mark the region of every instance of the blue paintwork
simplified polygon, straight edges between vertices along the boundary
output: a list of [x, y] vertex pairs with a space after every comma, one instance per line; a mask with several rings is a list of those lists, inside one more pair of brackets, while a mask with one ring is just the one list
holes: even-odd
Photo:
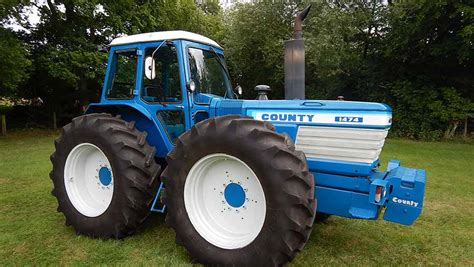
[[405, 167], [397, 167], [388, 174], [386, 179], [389, 181], [389, 186], [393, 187], [393, 192], [388, 197], [388, 199], [385, 205], [386, 209], [383, 218], [385, 220], [397, 223], [408, 225], [412, 224], [421, 213], [423, 205], [423, 201], [426, 179], [426, 174], [425, 170], [404, 168]]
[[[335, 175], [313, 172], [317, 182], [315, 191], [318, 199], [318, 211], [350, 218], [367, 219], [377, 219], [382, 207], [385, 207], [383, 219], [389, 221], [407, 225], [411, 225], [421, 213], [422, 209], [426, 178], [425, 170], [407, 168], [399, 166], [400, 161], [391, 161], [386, 172], [373, 172], [369, 177], [356, 177]], [[380, 201], [376, 203], [375, 196], [375, 188], [380, 185], [384, 193]]]
[[[156, 157], [163, 158], [174, 148], [173, 138], [184, 130], [188, 130], [196, 123], [206, 118], [231, 114], [251, 116], [259, 112], [268, 113], [263, 118], [273, 123], [278, 133], [286, 133], [295, 141], [299, 125], [316, 125], [332, 127], [387, 129], [392, 125], [390, 120], [373, 125], [363, 116], [376, 115], [391, 117], [392, 109], [385, 104], [347, 101], [313, 100], [271, 100], [267, 101], [228, 99], [214, 95], [189, 92], [186, 88], [186, 82], [191, 78], [187, 55], [187, 49], [191, 47], [210, 50], [210, 46], [185, 40], [173, 40], [173, 44], [177, 49], [182, 101], [163, 104], [149, 102], [149, 96], [141, 96], [144, 58], [145, 48], [159, 46], [163, 41], [115, 46], [111, 47], [103, 90], [99, 103], [90, 105], [86, 113], [105, 112], [115, 112], [122, 115], [123, 119], [136, 122], [137, 129], [148, 132], [147, 139], [148, 143], [157, 149]], [[317, 197], [318, 211], [350, 218], [376, 219], [384, 206], [385, 208], [383, 219], [402, 224], [411, 224], [420, 215], [423, 202], [425, 183], [425, 171], [401, 167], [399, 161], [391, 161], [386, 171], [376, 171], [379, 160], [367, 164], [312, 158], [308, 158], [307, 163], [316, 180], [315, 192]], [[107, 99], [106, 94], [114, 68], [114, 51], [135, 48], [138, 56], [135, 88], [131, 99]], [[224, 197], [231, 207], [241, 207], [245, 194], [239, 185], [230, 184], [226, 188]], [[157, 117], [157, 113], [166, 110], [183, 111], [186, 123], [167, 126]], [[151, 211], [164, 212], [165, 206], [158, 207], [159, 197], [165, 186], [161, 183], [153, 203]], [[375, 201], [375, 191], [377, 186], [381, 186], [385, 193], [380, 202]], [[318, 115], [334, 118], [332, 120], [317, 120]], [[275, 122], [273, 114], [285, 114]], [[223, 55], [223, 50], [217, 47], [212, 48], [218, 53]]]
[[244, 190], [241, 185], [240, 185], [236, 183], [231, 183], [226, 186], [224, 193], [225, 201], [231, 206], [235, 208], [238, 208], [242, 206], [245, 202], [246, 195]]
[[[159, 186], [159, 188], [153, 202], [150, 210], [154, 212], [163, 213], [164, 213], [166, 209], [166, 205], [160, 203], [158, 204], [159, 199], [161, 194], [164, 189], [164, 185], [162, 181]], [[162, 205], [158, 207], [157, 206], [157, 205]]]
[[111, 185], [110, 184], [112, 180], [112, 175], [110, 170], [106, 167], [101, 167], [99, 170], [98, 174], [100, 183], [105, 186]]
[[307, 160], [309, 169], [316, 172], [331, 173], [343, 175], [354, 176], [366, 176], [371, 174], [378, 165], [379, 161], [377, 160], [370, 164], [364, 163], [360, 163], [344, 161], [323, 159], [309, 158]]
[[[383, 125], [376, 125], [366, 124], [363, 119], [363, 115], [384, 115], [391, 116], [391, 112], [383, 111], [358, 111], [360, 112], [349, 110], [319, 110], [315, 109], [304, 111], [295, 109], [300, 107], [295, 102], [293, 108], [281, 109], [270, 109], [266, 110], [251, 108], [247, 109], [246, 115], [256, 118], [256, 113], [266, 112], [262, 118], [262, 120], [274, 123], [287, 124], [307, 125], [316, 126], [339, 127], [357, 128], [378, 129], [389, 129], [392, 123], [387, 123]], [[323, 122], [317, 119], [319, 115], [333, 115], [335, 119], [330, 122]], [[286, 113], [291, 113], [292, 117], [290, 118]], [[294, 102], [295, 100], [286, 100]], [[334, 101], [338, 103], [342, 101]], [[346, 116], [342, 116], [343, 113]], [[352, 114], [355, 115], [348, 116]]]
[[294, 124], [284, 123], [273, 123], [273, 124], [275, 127], [275, 131], [279, 133], [284, 133], [288, 134], [291, 138], [293, 142], [295, 142], [298, 128], [298, 125]]
[[289, 109], [294, 109], [299, 111], [310, 110], [339, 111], [351, 111], [358, 114], [365, 111], [375, 111], [392, 112], [392, 109], [388, 105], [380, 103], [349, 101], [323, 100], [270, 100], [266, 101], [252, 100], [245, 100], [244, 108], [250, 109], [254, 108], [256, 109], [275, 110], [280, 109], [284, 110]]
[[379, 209], [377, 205], [372, 205], [369, 203], [368, 194], [353, 191], [336, 189], [337, 188], [325, 187], [317, 185], [316, 188], [316, 194], [318, 201], [317, 211], [320, 212], [349, 218], [372, 219], [377, 218], [377, 214]]

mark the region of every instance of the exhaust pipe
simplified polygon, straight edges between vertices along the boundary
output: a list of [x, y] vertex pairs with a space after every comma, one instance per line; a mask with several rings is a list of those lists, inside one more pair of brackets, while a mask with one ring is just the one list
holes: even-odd
[[303, 34], [302, 27], [302, 23], [310, 11], [311, 5], [296, 14], [294, 25], [294, 39], [292, 40], [285, 41], [284, 71], [285, 73], [285, 99], [305, 99], [305, 55]]
[[310, 10], [311, 6], [310, 4], [309, 6], [300, 12], [298, 12], [295, 18], [294, 29], [294, 39], [302, 39], [303, 32], [302, 29], [302, 23], [303, 21], [307, 16]]

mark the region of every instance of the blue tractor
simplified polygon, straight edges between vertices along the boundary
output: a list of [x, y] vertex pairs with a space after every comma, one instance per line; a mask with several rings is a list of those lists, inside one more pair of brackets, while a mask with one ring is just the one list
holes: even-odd
[[89, 106], [85, 115], [76, 118], [64, 128], [55, 143], [56, 150], [51, 157], [53, 168], [50, 176], [54, 184], [53, 194], [59, 202], [58, 211], [64, 213], [67, 225], [72, 225], [78, 234], [102, 238], [122, 238], [134, 233], [151, 212], [166, 213], [166, 223], [176, 231], [176, 242], [185, 247], [195, 262], [213, 265], [282, 265], [289, 261], [303, 248], [309, 237], [315, 220], [322, 220], [331, 214], [348, 218], [375, 220], [382, 214], [384, 220], [410, 226], [421, 213], [425, 186], [425, 170], [403, 168], [397, 160], [390, 161], [385, 171], [378, 171], [379, 157], [392, 121], [391, 109], [386, 104], [348, 101], [304, 100], [304, 49], [301, 31], [302, 12], [295, 22], [295, 39], [285, 42], [285, 86], [286, 100], [268, 100], [266, 95], [271, 88], [263, 85], [257, 86], [258, 96], [257, 100], [240, 100], [241, 88], [233, 89], [224, 59], [222, 47], [214, 41], [201, 35], [183, 31], [154, 32], [117, 38], [111, 42], [105, 80], [100, 102]]

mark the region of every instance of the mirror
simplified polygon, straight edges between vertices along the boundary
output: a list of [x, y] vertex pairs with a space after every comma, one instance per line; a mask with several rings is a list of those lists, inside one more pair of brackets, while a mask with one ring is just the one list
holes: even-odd
[[238, 85], [234, 88], [234, 92], [235, 92], [240, 96], [242, 95], [243, 91], [242, 87], [239, 85]]
[[156, 75], [155, 70], [155, 62], [153, 58], [151, 57], [147, 57], [145, 60], [145, 77], [150, 80], [151, 80], [155, 79]]
[[196, 86], [195, 82], [191, 79], [189, 80], [188, 80], [187, 84], [187, 88], [190, 92], [194, 92], [196, 88]]
[[108, 47], [109, 48], [110, 47], [103, 45], [97, 45], [96, 47], [98, 52], [104, 53], [108, 53], [109, 51]]

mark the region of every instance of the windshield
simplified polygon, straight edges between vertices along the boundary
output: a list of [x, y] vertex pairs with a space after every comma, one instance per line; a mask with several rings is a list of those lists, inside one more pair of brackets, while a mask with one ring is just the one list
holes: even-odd
[[211, 94], [224, 97], [225, 98], [235, 98], [234, 94], [232, 90], [230, 80], [228, 75], [223, 57], [212, 50], [211, 51], [194, 48], [188, 48], [188, 58], [190, 67], [191, 77], [196, 86], [196, 92], [199, 93]]

